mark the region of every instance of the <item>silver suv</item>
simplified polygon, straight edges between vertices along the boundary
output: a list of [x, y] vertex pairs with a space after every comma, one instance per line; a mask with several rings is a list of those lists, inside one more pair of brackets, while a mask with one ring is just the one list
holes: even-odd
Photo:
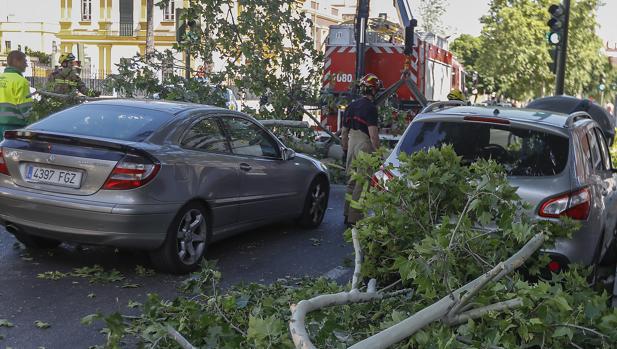
[[384, 181], [400, 175], [396, 170], [399, 154], [403, 152], [409, 154], [450, 143], [464, 162], [472, 162], [480, 158], [497, 160], [504, 167], [513, 186], [518, 187], [519, 196], [532, 205], [535, 219], [557, 219], [561, 216], [567, 216], [582, 223], [581, 229], [569, 240], [559, 240], [553, 248], [546, 251], [551, 256], [550, 271], [557, 271], [570, 263], [579, 263], [583, 265], [595, 265], [604, 258], [615, 253], [614, 245], [617, 216], [617, 177], [613, 168], [605, 136], [599, 125], [583, 112], [568, 115], [537, 110], [485, 107], [449, 106], [444, 102], [435, 107], [430, 106], [414, 119], [385, 163], [394, 165], [394, 171], [378, 171], [373, 180]]

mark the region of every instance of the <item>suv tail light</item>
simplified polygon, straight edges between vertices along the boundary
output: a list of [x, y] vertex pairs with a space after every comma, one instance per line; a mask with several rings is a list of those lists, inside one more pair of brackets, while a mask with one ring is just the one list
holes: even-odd
[[390, 171], [386, 169], [382, 166], [379, 171], [374, 174], [371, 179], [371, 186], [378, 189], [383, 190], [387, 190], [387, 181], [393, 178], [394, 176]]
[[10, 176], [8, 169], [3, 153], [3, 149], [4, 148], [0, 147], [0, 173]]
[[160, 165], [143, 156], [134, 154], [127, 154], [123, 159], [116, 164], [109, 177], [103, 186], [103, 189], [112, 190], [125, 190], [138, 188], [144, 185], [154, 178], [160, 169]]
[[589, 215], [591, 203], [591, 194], [588, 188], [584, 188], [579, 190], [556, 197], [548, 200], [541, 205], [538, 214], [542, 217], [553, 218], [557, 218], [561, 216], [565, 216], [577, 220], [586, 220]]

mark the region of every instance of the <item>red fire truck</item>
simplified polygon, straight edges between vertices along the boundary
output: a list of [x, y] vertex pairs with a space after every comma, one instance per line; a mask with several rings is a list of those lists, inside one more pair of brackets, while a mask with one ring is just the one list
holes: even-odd
[[[412, 19], [407, 1], [397, 0], [395, 4], [401, 23], [405, 29], [405, 39], [401, 38], [399, 26], [382, 17], [375, 19], [368, 19], [369, 0], [359, 0], [354, 23], [331, 26], [326, 44], [324, 73], [322, 83], [322, 93], [339, 98], [353, 99], [353, 82], [367, 73], [373, 73], [383, 81], [386, 91], [376, 98], [378, 103], [383, 103], [386, 99], [397, 108], [403, 110], [419, 110], [430, 101], [445, 100], [448, 93], [454, 88], [463, 90], [464, 80], [464, 72], [462, 66], [447, 49], [447, 41], [435, 35], [426, 33], [414, 35], [415, 20]], [[341, 112], [339, 108], [329, 108], [322, 116], [322, 124], [334, 132], [339, 128]]]

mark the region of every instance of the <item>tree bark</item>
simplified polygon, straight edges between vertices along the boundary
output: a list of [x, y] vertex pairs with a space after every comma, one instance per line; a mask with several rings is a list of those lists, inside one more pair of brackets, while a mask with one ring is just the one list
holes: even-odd
[[154, 0], [146, 0], [146, 18], [147, 22], [146, 39], [146, 56], [149, 56], [154, 53], [155, 49], [154, 40], [154, 25], [153, 20], [154, 4]]

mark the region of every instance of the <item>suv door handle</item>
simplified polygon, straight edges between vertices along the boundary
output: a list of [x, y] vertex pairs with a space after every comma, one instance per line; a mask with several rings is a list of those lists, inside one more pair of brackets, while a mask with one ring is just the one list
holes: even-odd
[[240, 165], [240, 169], [247, 172], [251, 170], [252, 168], [249, 164], [245, 163], [241, 163]]

